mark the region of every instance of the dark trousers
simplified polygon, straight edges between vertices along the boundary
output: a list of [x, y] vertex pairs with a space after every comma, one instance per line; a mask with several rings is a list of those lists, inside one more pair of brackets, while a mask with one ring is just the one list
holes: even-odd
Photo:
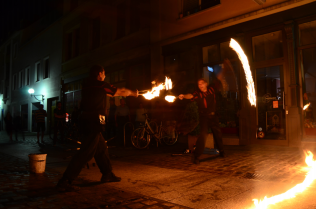
[[207, 116], [209, 115], [199, 115], [199, 116], [201, 131], [196, 143], [196, 148], [194, 152], [195, 157], [198, 158], [202, 155], [203, 151], [204, 151], [209, 127], [212, 131], [213, 135], [216, 146], [219, 151], [222, 152], [224, 151], [223, 147], [222, 136], [221, 130], [219, 126], [219, 121], [217, 116], [213, 115]]
[[80, 149], [72, 159], [66, 170], [61, 181], [68, 180], [70, 184], [79, 174], [83, 167], [94, 157], [97, 164], [102, 174], [106, 175], [112, 171], [112, 169], [109, 157], [107, 145], [101, 133], [102, 132], [98, 132], [94, 131], [87, 134], [83, 134], [82, 137], [83, 137], [82, 142]]
[[63, 122], [57, 122], [54, 127], [54, 131], [53, 144], [56, 144], [57, 142], [57, 136], [59, 130], [60, 133], [60, 141], [63, 141], [64, 139], [64, 127]]

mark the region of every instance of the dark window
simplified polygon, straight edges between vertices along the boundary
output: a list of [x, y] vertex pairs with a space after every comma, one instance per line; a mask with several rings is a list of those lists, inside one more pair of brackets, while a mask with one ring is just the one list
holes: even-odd
[[121, 38], [125, 36], [126, 18], [126, 8], [125, 4], [122, 4], [117, 7], [117, 39]]
[[74, 10], [77, 6], [78, 8], [78, 0], [70, 0], [70, 11]]
[[140, 28], [140, 16], [139, 5], [137, 4], [133, 4], [131, 5], [130, 16], [130, 33], [133, 33], [139, 30]]
[[27, 68], [25, 72], [26, 82], [25, 80], [25, 85], [29, 85], [30, 84], [29, 75], [29, 68]]
[[78, 56], [80, 52], [80, 28], [76, 28], [78, 29], [75, 29], [73, 33], [74, 33], [74, 57]]
[[19, 87], [21, 88], [23, 85], [24, 74], [22, 70], [19, 75]]
[[201, 10], [203, 10], [217, 5], [220, 4], [220, 0], [183, 0], [183, 6], [182, 10], [183, 12], [183, 16], [187, 16], [194, 13], [198, 12]]
[[220, 0], [201, 0], [201, 10], [203, 10], [214, 6], [220, 4]]
[[72, 58], [72, 46], [73, 42], [72, 44], [73, 40], [72, 37], [72, 33], [67, 33], [66, 35], [67, 43], [66, 56], [66, 60], [68, 60]]
[[98, 17], [99, 18], [95, 18], [92, 22], [92, 49], [94, 49], [100, 46], [100, 18]]
[[15, 75], [17, 74], [13, 75], [13, 90], [16, 90], [17, 88], [17, 75]]
[[46, 59], [44, 62], [44, 79], [49, 77], [49, 59]]
[[40, 63], [37, 63], [36, 66], [36, 81], [39, 81], [40, 79]]

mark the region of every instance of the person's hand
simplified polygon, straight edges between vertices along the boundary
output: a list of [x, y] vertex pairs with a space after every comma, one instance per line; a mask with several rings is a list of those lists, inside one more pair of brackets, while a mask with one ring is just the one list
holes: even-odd
[[184, 96], [185, 95], [181, 94], [177, 97], [181, 100], [183, 100]]

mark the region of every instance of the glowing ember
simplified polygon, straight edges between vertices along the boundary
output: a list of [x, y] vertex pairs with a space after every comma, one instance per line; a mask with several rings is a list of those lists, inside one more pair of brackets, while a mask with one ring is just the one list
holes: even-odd
[[240, 45], [233, 39], [231, 39], [230, 43], [230, 47], [235, 50], [239, 58], [242, 63], [246, 77], [247, 82], [248, 98], [252, 106], [256, 106], [256, 98], [254, 86], [254, 82], [252, 76], [252, 75], [247, 57], [244, 52]]
[[308, 187], [309, 187], [316, 178], [316, 162], [313, 158], [313, 153], [309, 151], [305, 152], [306, 157], [305, 161], [307, 165], [308, 165], [310, 169], [307, 174], [304, 181], [302, 183], [298, 184], [284, 193], [269, 198], [265, 197], [262, 201], [258, 201], [258, 199], [253, 199], [255, 205], [257, 209], [266, 209], [269, 205], [278, 203], [284, 200], [294, 198], [297, 194], [301, 193]]
[[310, 103], [306, 104], [303, 108], [303, 110], [306, 110], [310, 105]]
[[160, 90], [164, 89], [164, 85], [162, 84], [158, 85], [157, 87], [153, 87], [153, 89], [152, 90], [147, 92], [148, 93], [143, 94], [143, 95], [146, 99], [150, 100], [154, 98], [159, 96], [160, 94]]
[[167, 95], [165, 98], [166, 101], [170, 102], [174, 102], [176, 98], [175, 96]]
[[172, 88], [172, 82], [170, 78], [166, 77], [165, 82], [165, 86], [166, 90], [171, 90]]

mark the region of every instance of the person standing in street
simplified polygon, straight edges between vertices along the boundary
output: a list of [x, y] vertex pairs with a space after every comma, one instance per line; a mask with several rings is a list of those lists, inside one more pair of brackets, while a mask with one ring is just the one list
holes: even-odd
[[39, 108], [40, 109], [35, 112], [35, 117], [37, 125], [37, 143], [40, 143], [40, 139], [39, 141], [40, 136], [40, 132], [42, 133], [41, 136], [41, 143], [45, 142], [43, 141], [45, 129], [45, 117], [47, 117], [47, 112], [43, 109], [43, 105], [40, 105]]
[[64, 142], [64, 126], [66, 115], [64, 111], [62, 109], [62, 104], [61, 102], [57, 102], [57, 107], [54, 111], [54, 122], [55, 120], [54, 128], [54, 132], [53, 143], [55, 146], [57, 142], [57, 138], [58, 130], [60, 133], [60, 142]]
[[135, 120], [136, 126], [135, 126], [136, 128], [140, 126], [140, 125], [145, 123], [146, 117], [147, 110], [143, 107], [143, 103], [141, 103], [140, 102], [139, 107], [140, 108], [136, 109], [136, 116]]
[[125, 100], [126, 99], [121, 99], [120, 102], [121, 105], [116, 107], [115, 117], [116, 127], [117, 125], [118, 136], [117, 140], [119, 146], [123, 146], [124, 144], [124, 127], [126, 123], [131, 121], [130, 118], [130, 114], [129, 107], [126, 105]]
[[198, 89], [192, 94], [180, 94], [178, 99], [190, 99], [198, 103], [199, 112], [200, 128], [201, 126], [200, 134], [197, 140], [196, 144], [196, 148], [192, 156], [193, 163], [198, 164], [200, 163], [199, 158], [202, 154], [204, 150], [208, 132], [208, 128], [211, 128], [216, 145], [220, 152], [220, 157], [225, 157], [222, 139], [222, 135], [221, 130], [219, 124], [219, 120], [215, 112], [216, 110], [216, 101], [215, 90], [211, 87], [210, 87], [205, 79], [202, 78], [198, 80]]
[[8, 110], [7, 113], [5, 117], [4, 118], [4, 119], [6, 130], [7, 133], [10, 138], [10, 141], [12, 141], [13, 125], [13, 119], [10, 112]]
[[138, 96], [138, 91], [134, 91], [124, 88], [118, 88], [108, 83], [104, 82], [105, 77], [105, 72], [102, 66], [96, 65], [90, 68], [90, 77], [83, 85], [82, 92], [81, 113], [79, 123], [82, 138], [82, 142], [80, 150], [77, 153], [72, 159], [66, 170], [57, 185], [58, 191], [75, 191], [81, 188], [72, 185], [72, 183], [79, 174], [85, 164], [94, 157], [97, 164], [102, 174], [101, 183], [111, 182], [117, 182], [121, 181], [121, 178], [114, 175], [109, 157], [107, 144], [103, 137], [101, 132], [105, 130], [106, 101], [107, 95], [116, 96]]
[[22, 126], [22, 119], [19, 112], [17, 113], [15, 113], [15, 117], [13, 119], [13, 123], [15, 134], [16, 141], [18, 141], [18, 134], [21, 133], [23, 141], [24, 139], [25, 141], [24, 131], [23, 133]]

